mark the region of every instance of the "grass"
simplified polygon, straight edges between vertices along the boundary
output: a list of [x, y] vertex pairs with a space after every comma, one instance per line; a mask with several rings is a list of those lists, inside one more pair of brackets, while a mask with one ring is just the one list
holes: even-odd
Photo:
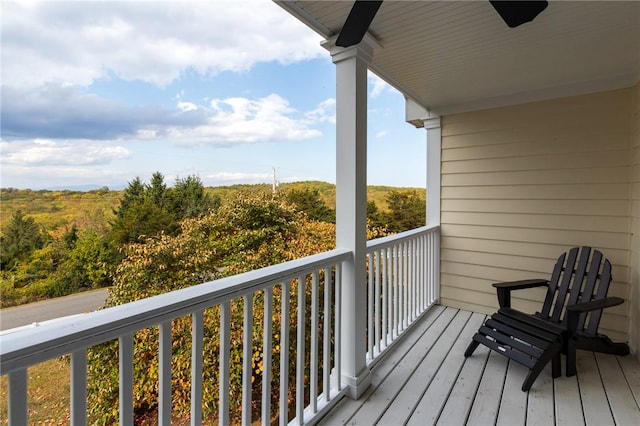
[[[70, 367], [68, 362], [61, 358], [56, 358], [34, 366], [28, 369], [28, 425], [70, 425]], [[7, 410], [7, 376], [3, 375], [0, 379], [0, 424], [8, 425]], [[157, 425], [157, 408], [135, 420], [137, 425], [144, 426]], [[171, 424], [177, 426], [188, 426], [190, 422], [188, 414], [176, 415], [172, 416]], [[218, 424], [218, 418], [214, 416], [203, 420], [203, 424]], [[277, 416], [271, 419], [271, 424], [277, 423]], [[253, 421], [252, 425], [260, 425], [261, 421]]]
[[[70, 369], [67, 361], [60, 358], [56, 358], [29, 368], [28, 373], [28, 388], [29, 414], [28, 425], [68, 425], [70, 421]], [[0, 381], [0, 416], [3, 424], [8, 424], [7, 413], [7, 377], [3, 375]]]

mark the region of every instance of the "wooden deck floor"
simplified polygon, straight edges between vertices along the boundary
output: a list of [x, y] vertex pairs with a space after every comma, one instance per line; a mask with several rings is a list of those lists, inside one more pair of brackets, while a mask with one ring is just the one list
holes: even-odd
[[358, 401], [345, 398], [319, 423], [325, 425], [432, 425], [578, 425], [640, 425], [640, 365], [633, 356], [621, 357], [578, 351], [577, 377], [552, 379], [550, 367], [543, 371], [527, 394], [520, 390], [527, 370], [519, 365], [480, 346], [472, 356], [465, 360], [463, 353], [472, 336], [486, 317], [481, 314], [438, 306], [431, 310], [372, 370], [372, 385]]

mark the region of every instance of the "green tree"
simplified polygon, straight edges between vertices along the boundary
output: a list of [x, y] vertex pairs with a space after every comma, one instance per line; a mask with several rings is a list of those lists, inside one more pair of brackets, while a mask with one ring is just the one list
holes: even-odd
[[321, 198], [318, 189], [308, 189], [292, 189], [287, 192], [285, 196], [285, 199], [296, 206], [298, 210], [306, 213], [309, 219], [316, 221], [335, 223], [335, 211], [327, 206], [325, 202]]
[[178, 220], [186, 218], [192, 218], [216, 209], [220, 206], [221, 201], [219, 196], [212, 197], [206, 193], [203, 185], [199, 177], [190, 175], [185, 178], [178, 178], [172, 190], [173, 209]]
[[367, 217], [369, 224], [373, 227], [382, 227], [386, 226], [385, 220], [383, 215], [378, 208], [374, 201], [367, 201]]
[[73, 223], [72, 227], [67, 230], [63, 235], [63, 239], [64, 245], [67, 250], [72, 250], [75, 246], [77, 242], [78, 238], [78, 230], [77, 226]]
[[45, 241], [45, 237], [32, 217], [26, 217], [21, 210], [17, 210], [12, 216], [3, 234], [0, 239], [0, 267], [4, 270], [10, 270], [14, 268], [18, 262], [25, 260], [36, 250], [42, 248]]
[[143, 198], [142, 200], [129, 204], [125, 211], [119, 211], [111, 229], [111, 240], [115, 247], [117, 248], [125, 244], [136, 242], [142, 237], [152, 236], [164, 231], [164, 232], [171, 234], [179, 227], [172, 212], [165, 207], [156, 204], [149, 198]]
[[113, 245], [117, 248], [125, 244], [136, 242], [142, 236], [152, 236], [162, 232], [173, 235], [179, 228], [178, 222], [184, 218], [195, 217], [219, 206], [220, 199], [208, 196], [205, 192], [204, 187], [198, 177], [192, 176], [177, 180], [174, 188], [166, 188], [163, 175], [159, 172], [155, 172], [152, 176], [150, 184], [146, 185], [137, 177], [126, 188], [119, 208], [115, 212], [116, 217], [112, 225], [111, 233]]
[[86, 230], [78, 235], [77, 241], [71, 249], [65, 255], [64, 260], [53, 275], [53, 278], [57, 284], [59, 295], [70, 294], [83, 288], [97, 288], [107, 286], [111, 284], [109, 273], [109, 266], [112, 261], [111, 256], [107, 242], [104, 236], [92, 230]]
[[424, 197], [419, 195], [417, 191], [392, 191], [388, 194], [387, 199], [389, 211], [382, 216], [387, 228], [391, 232], [401, 232], [426, 225], [426, 202]]
[[135, 177], [133, 181], [129, 182], [127, 187], [124, 191], [124, 193], [118, 208], [114, 210], [114, 213], [118, 219], [122, 215], [124, 215], [131, 205], [141, 202], [145, 196], [145, 186], [139, 177]]
[[166, 184], [164, 182], [164, 176], [159, 172], [155, 172], [152, 176], [150, 184], [147, 186], [145, 186], [144, 194], [144, 198], [150, 198], [153, 204], [160, 206], [165, 206], [168, 202], [168, 196]]

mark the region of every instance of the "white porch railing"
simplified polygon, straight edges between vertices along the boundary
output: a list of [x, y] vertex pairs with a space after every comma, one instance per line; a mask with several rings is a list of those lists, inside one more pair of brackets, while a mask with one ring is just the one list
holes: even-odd
[[374, 363], [378, 356], [427, 310], [439, 300], [439, 227], [423, 227], [396, 235], [369, 241], [367, 247], [368, 282], [367, 297], [367, 363]]
[[[277, 417], [281, 425], [314, 423], [345, 393], [338, 379], [341, 373], [340, 321], [343, 308], [341, 299], [342, 275], [342, 264], [351, 258], [351, 253], [342, 249], [328, 252], [238, 275], [115, 307], [2, 336], [0, 347], [0, 373], [8, 376], [8, 408], [9, 424], [19, 426], [28, 424], [27, 383], [27, 367], [64, 355], [71, 355], [71, 425], [82, 425], [87, 423], [87, 351], [91, 346], [118, 339], [119, 385], [119, 424], [132, 426], [134, 419], [134, 334], [151, 326], [159, 329], [158, 361], [158, 424], [171, 424], [171, 394], [172, 320], [190, 315], [192, 324], [191, 425], [202, 424], [202, 406], [204, 311], [211, 308], [219, 309], [220, 325], [218, 418], [220, 424], [229, 424], [230, 331], [230, 305], [237, 302], [243, 305], [242, 392], [242, 423], [248, 425], [258, 420], [267, 425]], [[368, 359], [370, 363], [387, 347], [438, 298], [438, 228], [416, 230], [369, 242], [367, 251], [369, 259], [368, 322]], [[252, 416], [253, 371], [251, 363], [256, 339], [261, 339], [263, 367], [262, 371], [260, 413]], [[262, 336], [253, 336], [254, 297], [257, 293], [263, 298], [264, 319]], [[274, 384], [280, 388], [278, 400], [272, 404], [272, 388]], [[274, 306], [274, 290], [282, 296], [280, 306]], [[272, 366], [279, 361], [280, 373], [276, 381]], [[291, 361], [295, 362], [295, 379], [288, 374]], [[273, 329], [273, 317], [280, 321], [280, 330]], [[291, 333], [295, 333], [295, 348], [291, 346]], [[281, 348], [273, 352], [273, 338]], [[279, 353], [279, 360], [272, 360], [272, 352]], [[306, 291], [297, 291], [302, 283]], [[289, 324], [294, 316], [297, 323]]]

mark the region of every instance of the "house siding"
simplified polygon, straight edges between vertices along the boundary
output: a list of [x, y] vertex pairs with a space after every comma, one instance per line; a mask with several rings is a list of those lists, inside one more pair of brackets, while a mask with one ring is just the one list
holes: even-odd
[[632, 301], [630, 308], [630, 341], [632, 349], [636, 354], [639, 361], [640, 359], [640, 82], [633, 88], [632, 99], [632, 121], [631, 125], [632, 141], [631, 166], [631, 215], [630, 213], [631, 231], [630, 268], [629, 280], [630, 286], [630, 297]]
[[[442, 118], [441, 267], [441, 304], [488, 313], [495, 311], [497, 303], [493, 282], [548, 276], [558, 255], [573, 246], [588, 245], [601, 250], [612, 261], [614, 281], [609, 294], [630, 299], [631, 219], [630, 218], [632, 185], [630, 179], [633, 161], [637, 180], [638, 155], [632, 160], [632, 131], [631, 120], [633, 89], [625, 89], [600, 93], [446, 116]], [[628, 340], [630, 303], [609, 310], [602, 319], [601, 328], [614, 339]], [[532, 312], [539, 308], [544, 294], [540, 288], [514, 293], [513, 306]], [[635, 190], [636, 218], [639, 193]]]

